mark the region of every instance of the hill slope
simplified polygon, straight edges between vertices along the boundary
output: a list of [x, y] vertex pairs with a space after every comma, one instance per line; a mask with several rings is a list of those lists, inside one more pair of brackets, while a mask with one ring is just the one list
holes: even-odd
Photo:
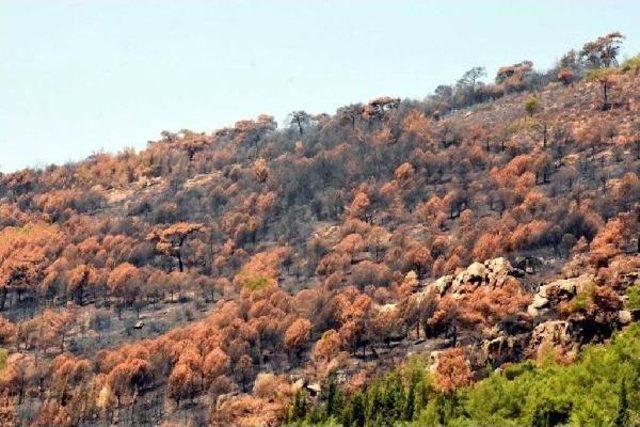
[[[440, 94], [420, 102], [383, 97], [366, 104], [343, 107], [333, 116], [293, 112], [289, 125], [279, 130], [271, 117], [261, 116], [212, 133], [168, 132], [140, 153], [97, 154], [82, 162], [3, 175], [0, 180], [0, 337], [8, 359], [1, 376], [4, 421], [18, 424], [71, 425], [97, 422], [254, 425], [280, 423], [300, 403], [302, 387], [314, 401], [321, 384], [334, 377], [347, 395], [413, 353], [430, 358], [441, 391], [454, 390], [486, 375], [486, 369], [556, 351], [559, 360], [572, 361], [583, 343], [605, 341], [613, 331], [633, 321], [638, 273], [638, 213], [640, 150], [640, 79], [632, 66], [615, 70], [607, 76], [608, 100], [602, 105], [602, 80], [569, 79], [556, 71], [537, 77], [525, 62], [500, 71], [496, 85], [472, 85], [469, 100], [454, 101]], [[470, 88], [463, 85], [455, 90], [459, 96]]]

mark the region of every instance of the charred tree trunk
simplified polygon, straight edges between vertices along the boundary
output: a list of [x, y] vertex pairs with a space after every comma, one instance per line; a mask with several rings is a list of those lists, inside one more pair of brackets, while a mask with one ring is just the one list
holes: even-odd
[[182, 259], [181, 254], [179, 249], [176, 254], [177, 262], [178, 260], [179, 271], [182, 272], [184, 271], [184, 268]]

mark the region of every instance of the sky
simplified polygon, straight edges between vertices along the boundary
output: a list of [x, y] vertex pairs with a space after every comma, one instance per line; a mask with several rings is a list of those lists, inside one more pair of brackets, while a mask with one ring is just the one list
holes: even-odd
[[210, 131], [262, 113], [272, 114], [281, 124], [289, 112], [302, 109], [312, 113], [333, 113], [341, 105], [385, 95], [422, 99], [440, 83], [454, 83], [467, 69], [481, 64], [491, 76], [499, 66], [530, 59], [539, 70], [549, 68], [566, 51], [609, 31], [620, 31], [627, 36], [623, 55], [640, 53], [640, 0], [512, 1], [342, 1], [298, 0], [286, 1], [104, 0], [68, 1], [0, 0], [0, 172], [79, 160], [97, 151], [117, 152], [127, 147], [144, 148], [148, 140], [158, 139], [162, 130]]

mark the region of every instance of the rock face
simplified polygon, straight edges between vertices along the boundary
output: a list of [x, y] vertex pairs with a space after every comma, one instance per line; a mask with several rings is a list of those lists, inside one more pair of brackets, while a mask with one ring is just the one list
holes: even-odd
[[452, 280], [453, 276], [449, 275], [446, 275], [441, 277], [431, 284], [431, 286], [435, 287], [440, 295], [442, 296], [448, 289], [451, 285]]
[[549, 307], [549, 300], [545, 297], [539, 293], [534, 295], [532, 302], [528, 307], [527, 312], [530, 316], [535, 317], [541, 315], [543, 311]]
[[451, 283], [450, 287], [453, 294], [464, 294], [469, 285], [479, 286], [484, 285], [494, 287], [498, 287], [502, 286], [509, 276], [518, 277], [520, 272], [513, 268], [505, 258], [495, 258], [486, 261], [483, 263], [475, 262], [465, 269], [451, 278]]
[[537, 325], [532, 332], [528, 348], [528, 353], [531, 355], [535, 355], [541, 347], [542, 345], [555, 347], [559, 346], [565, 348], [573, 345], [571, 322], [563, 320], [551, 320]]
[[523, 272], [513, 268], [505, 258], [501, 257], [485, 261], [484, 263], [474, 262], [465, 269], [454, 275], [448, 275], [441, 277], [431, 284], [430, 287], [435, 287], [440, 295], [444, 295], [448, 291], [455, 295], [460, 295], [466, 293], [469, 285], [476, 286], [485, 285], [495, 287], [500, 287], [504, 283], [508, 276], [521, 277]]
[[[540, 285], [534, 294], [523, 287], [523, 295], [532, 299], [525, 299], [526, 313], [521, 312], [523, 307], [494, 323], [492, 328], [482, 324], [486, 316], [491, 316], [493, 312], [472, 312], [477, 317], [471, 317], [474, 326], [458, 326], [452, 332], [456, 337], [455, 345], [465, 347], [469, 361], [474, 369], [481, 369], [487, 365], [496, 366], [538, 356], [540, 351], [551, 348], [561, 349], [563, 355], [569, 356], [576, 353], [581, 344], [590, 340], [583, 337], [607, 337], [614, 330], [633, 321], [634, 313], [624, 310], [620, 301], [606, 292], [599, 294], [594, 275], [585, 273], [577, 277], [555, 280]], [[516, 279], [527, 274], [524, 269], [514, 268], [505, 258], [495, 258], [482, 263], [475, 262], [454, 274], [444, 276], [425, 286], [421, 286], [421, 291], [413, 294], [421, 303], [424, 298], [436, 298], [447, 294], [465, 310], [469, 310], [468, 301], [476, 301], [477, 290], [503, 292], [511, 282], [521, 283]], [[561, 303], [569, 302], [581, 293], [595, 300], [575, 314], [559, 320]], [[441, 352], [433, 350], [430, 354], [430, 363], [433, 369], [437, 365]], [[538, 265], [530, 261], [519, 263], [526, 268]], [[504, 301], [497, 299], [494, 303], [499, 306]]]
[[[525, 273], [513, 268], [505, 258], [501, 257], [485, 261], [484, 263], [474, 262], [465, 269], [454, 275], [446, 275], [439, 278], [426, 286], [420, 291], [415, 293], [414, 297], [417, 301], [421, 301], [434, 292], [441, 296], [447, 293], [451, 293], [454, 298], [458, 298], [472, 289], [478, 286], [487, 286], [498, 287], [502, 286], [509, 276], [517, 277], [521, 277], [520, 273]], [[404, 280], [410, 283], [414, 276], [407, 275]]]
[[526, 348], [528, 334], [519, 334], [510, 336], [506, 335], [502, 335], [490, 340], [486, 340], [482, 343], [478, 357], [478, 366], [485, 366], [490, 363], [495, 366], [500, 365], [506, 362], [516, 361], [520, 359]]
[[419, 284], [418, 277], [416, 272], [412, 270], [406, 274], [403, 280], [403, 284], [407, 284], [411, 286], [413, 289], [417, 288]]
[[538, 257], [519, 256], [514, 259], [514, 267], [521, 270], [527, 274], [533, 274], [541, 269], [545, 264], [544, 260]]
[[575, 278], [561, 279], [540, 286], [539, 291], [534, 295], [532, 303], [528, 306], [528, 314], [534, 317], [543, 315], [548, 313], [549, 309], [553, 306], [564, 300], [568, 300], [572, 298], [581, 290], [592, 283], [595, 278], [591, 275], [583, 275]]

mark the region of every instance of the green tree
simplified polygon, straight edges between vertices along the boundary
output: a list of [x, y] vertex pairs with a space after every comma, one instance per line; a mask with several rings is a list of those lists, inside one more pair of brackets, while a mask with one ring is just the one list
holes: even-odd
[[618, 407], [617, 414], [613, 422], [614, 426], [619, 427], [625, 427], [629, 425], [629, 404], [627, 394], [625, 379], [623, 378], [621, 382], [618, 399]]
[[321, 399], [325, 401], [325, 412], [327, 417], [331, 417], [338, 414], [342, 400], [341, 394], [336, 380], [336, 376], [333, 372], [328, 378], [322, 389], [321, 395]]
[[532, 117], [540, 108], [540, 103], [537, 97], [530, 95], [526, 100], [524, 104], [525, 110], [530, 117]]
[[301, 388], [295, 393], [294, 398], [289, 410], [288, 419], [291, 421], [295, 421], [304, 419], [307, 413], [308, 407], [308, 403], [307, 396], [305, 390]]
[[345, 409], [343, 417], [343, 423], [345, 427], [364, 427], [366, 423], [366, 411], [365, 396], [362, 392], [358, 391], [353, 395]]
[[415, 412], [416, 389], [417, 379], [413, 376], [409, 384], [404, 406], [403, 415], [404, 420], [409, 421], [413, 419]]

